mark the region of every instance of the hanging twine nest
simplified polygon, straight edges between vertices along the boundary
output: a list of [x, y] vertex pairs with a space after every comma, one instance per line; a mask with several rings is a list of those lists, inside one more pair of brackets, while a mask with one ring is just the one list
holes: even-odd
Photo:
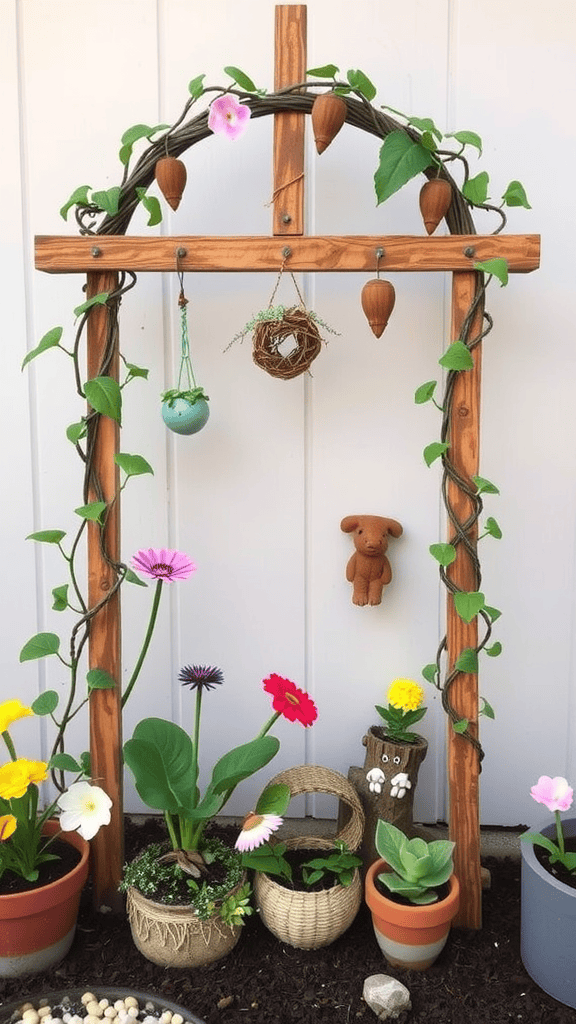
[[[253, 358], [255, 363], [271, 375], [283, 379], [290, 379], [306, 371], [321, 350], [322, 340], [313, 317], [301, 306], [294, 306], [284, 310], [280, 319], [260, 321], [255, 328], [253, 336]], [[286, 338], [294, 337], [297, 346], [285, 356], [279, 351], [279, 347]]]

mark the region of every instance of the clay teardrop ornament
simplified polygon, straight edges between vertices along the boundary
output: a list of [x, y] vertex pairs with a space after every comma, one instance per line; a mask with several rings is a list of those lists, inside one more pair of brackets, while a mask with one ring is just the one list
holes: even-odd
[[419, 201], [420, 209], [426, 230], [429, 235], [433, 233], [449, 209], [452, 199], [452, 189], [450, 183], [442, 179], [434, 179], [425, 183], [420, 192]]
[[362, 308], [373, 332], [376, 337], [381, 337], [395, 304], [395, 289], [389, 281], [378, 279], [373, 279], [365, 284], [362, 290], [361, 297]]
[[174, 211], [178, 208], [186, 183], [187, 177], [187, 173], [185, 164], [177, 158], [167, 156], [158, 160], [155, 166], [155, 177], [159, 187], [167, 202]]
[[320, 155], [327, 147], [337, 134], [346, 120], [347, 110], [346, 103], [343, 98], [331, 92], [318, 95], [315, 99], [312, 107], [311, 119], [317, 151]]

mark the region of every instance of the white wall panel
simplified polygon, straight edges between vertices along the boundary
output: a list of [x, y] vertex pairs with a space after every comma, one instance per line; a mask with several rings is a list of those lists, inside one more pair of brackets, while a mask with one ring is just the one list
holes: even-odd
[[[125, 716], [126, 736], [145, 714], [168, 714], [191, 726], [192, 699], [176, 680], [183, 663], [215, 663], [224, 670], [226, 685], [205, 698], [204, 768], [225, 750], [256, 733], [270, 708], [260, 680], [274, 670], [309, 688], [320, 708], [313, 730], [280, 724], [281, 752], [272, 767], [238, 793], [231, 810], [247, 810], [269, 773], [306, 760], [346, 770], [364, 760], [361, 740], [390, 681], [399, 674], [415, 677], [434, 656], [443, 621], [444, 596], [427, 546], [442, 537], [438, 466], [426, 469], [421, 451], [439, 432], [439, 413], [412, 403], [416, 386], [437, 376], [437, 361], [447, 342], [449, 289], [443, 275], [393, 274], [397, 303], [385, 335], [375, 340], [360, 309], [360, 290], [370, 275], [317, 274], [299, 282], [308, 305], [335, 329], [308, 376], [285, 382], [271, 378], [252, 363], [250, 338], [226, 348], [236, 333], [271, 298], [276, 274], [185, 275], [195, 376], [211, 396], [211, 420], [201, 433], [187, 439], [167, 434], [160, 416], [160, 392], [177, 381], [179, 345], [176, 274], [143, 274], [121, 305], [121, 347], [129, 360], [150, 368], [149, 381], [136, 380], [126, 391], [122, 450], [144, 455], [155, 474], [130, 482], [123, 507], [123, 557], [148, 546], [179, 546], [199, 564], [191, 580], [166, 588], [151, 652]], [[575, 14], [568, 0], [550, 5], [545, 21], [538, 0], [477, 6], [455, 0], [391, 2], [310, 0], [308, 4], [308, 67], [330, 62], [366, 71], [378, 88], [377, 102], [434, 120], [444, 130], [473, 129], [485, 138], [485, 153], [471, 170], [488, 169], [496, 201], [512, 177], [524, 182], [534, 211], [510, 211], [508, 231], [543, 233], [542, 270], [489, 289], [495, 328], [484, 348], [482, 472], [500, 485], [501, 497], [487, 501], [486, 513], [500, 520], [505, 538], [483, 542], [484, 580], [488, 600], [505, 611], [494, 633], [505, 645], [501, 659], [482, 659], [481, 687], [498, 718], [483, 725], [482, 815], [485, 823], [516, 823], [531, 816], [529, 789], [539, 774], [569, 774], [576, 761], [573, 715], [574, 541], [576, 509], [570, 243], [575, 209], [567, 178], [575, 158], [572, 119]], [[11, 402], [4, 405], [3, 478], [14, 483], [4, 510], [11, 573], [23, 594], [18, 606], [4, 590], [1, 659], [29, 697], [43, 684], [63, 688], [57, 664], [18, 667], [20, 644], [39, 628], [59, 631], [62, 621], [44, 600], [62, 573], [54, 550], [37, 551], [22, 538], [36, 528], [73, 529], [81, 472], [63, 430], [84, 411], [72, 395], [66, 356], [51, 351], [21, 375], [21, 357], [52, 325], [63, 324], [68, 345], [74, 333], [72, 310], [81, 300], [82, 277], [43, 275], [32, 270], [32, 234], [76, 233], [59, 218], [59, 208], [79, 183], [107, 189], [122, 177], [117, 154], [122, 132], [134, 123], [173, 123], [186, 102], [188, 81], [203, 72], [209, 84], [225, 84], [224, 65], [242, 67], [258, 85], [273, 89], [274, 3], [254, 0], [248, 10], [226, 0], [100, 0], [95, 18], [74, 0], [0, 4], [4, 123], [10, 158], [3, 164], [2, 185], [8, 192], [0, 258], [11, 301], [4, 306]], [[260, 118], [234, 144], [215, 136], [187, 151], [188, 185], [179, 209], [154, 230], [167, 234], [268, 234], [271, 220], [272, 118]], [[306, 194], [309, 233], [421, 233], [417, 180], [377, 208], [372, 185], [380, 141], [346, 126], [321, 158], [307, 141]], [[338, 528], [342, 516], [354, 511], [388, 514], [404, 523], [404, 537], [389, 544], [394, 579], [378, 608], [355, 609], [344, 573], [352, 542]], [[427, 820], [445, 816], [444, 717], [431, 687], [423, 728], [431, 749], [420, 773], [416, 813]], [[124, 676], [127, 680], [146, 625], [153, 589], [126, 588], [123, 612]], [[86, 746], [81, 722], [70, 733], [70, 750]], [[295, 292], [285, 276], [276, 300], [291, 302]], [[127, 809], [142, 808], [127, 778]], [[17, 435], [11, 423], [16, 405], [26, 410]], [[150, 232], [138, 211], [129, 230]], [[478, 218], [478, 230], [493, 230], [495, 220]], [[308, 809], [329, 813], [320, 799]]]

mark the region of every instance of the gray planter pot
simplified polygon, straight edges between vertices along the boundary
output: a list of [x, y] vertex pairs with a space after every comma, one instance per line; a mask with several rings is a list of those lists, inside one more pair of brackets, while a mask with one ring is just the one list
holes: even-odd
[[[536, 857], [532, 843], [521, 841], [521, 957], [528, 974], [549, 995], [572, 1008], [576, 1008], [576, 890], [560, 882], [541, 866]], [[556, 842], [556, 825], [548, 817], [546, 821], [532, 829]], [[565, 838], [576, 835], [576, 817], [562, 821]]]

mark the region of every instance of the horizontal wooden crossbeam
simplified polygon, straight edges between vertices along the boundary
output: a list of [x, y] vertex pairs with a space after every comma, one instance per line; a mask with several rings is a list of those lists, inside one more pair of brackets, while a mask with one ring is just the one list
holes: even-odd
[[236, 236], [220, 237], [200, 236], [154, 237], [101, 235], [85, 237], [37, 236], [35, 243], [35, 269], [51, 273], [89, 272], [100, 271], [169, 272], [177, 269], [190, 272], [247, 272], [278, 271], [284, 261], [287, 269], [297, 272], [376, 271], [377, 265], [382, 272], [462, 271], [471, 270], [476, 262], [496, 258], [506, 259], [510, 273], [524, 273], [537, 270], [540, 259], [540, 235], [453, 235], [445, 237], [399, 236]]

